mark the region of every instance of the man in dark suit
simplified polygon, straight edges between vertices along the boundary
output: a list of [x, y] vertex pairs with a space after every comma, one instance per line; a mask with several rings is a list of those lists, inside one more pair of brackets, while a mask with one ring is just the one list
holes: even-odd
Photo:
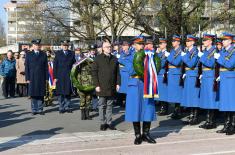
[[105, 131], [106, 129], [115, 130], [116, 130], [112, 123], [112, 106], [116, 92], [119, 90], [120, 82], [119, 66], [117, 58], [115, 56], [111, 55], [111, 50], [112, 48], [110, 42], [106, 41], [104, 41], [102, 47], [103, 53], [99, 55], [96, 57], [92, 67], [92, 76], [94, 84], [96, 87], [96, 93], [99, 98], [98, 104], [99, 110], [100, 124], [101, 122], [100, 130]]
[[69, 50], [69, 41], [63, 41], [61, 45], [62, 50], [61, 50], [57, 52], [56, 53], [53, 66], [54, 72], [54, 78], [55, 78], [54, 82], [56, 82], [56, 92], [58, 96], [59, 94], [58, 102], [59, 100], [59, 111], [61, 114], [65, 112], [67, 112], [71, 113], [72, 111], [69, 106], [70, 106], [71, 100], [72, 88], [72, 84], [70, 78], [70, 73], [73, 65], [76, 61], [75, 58], [75, 54], [74, 52]]
[[40, 48], [40, 44], [41, 40], [39, 39], [31, 41], [33, 45], [32, 48], [33, 48], [32, 52], [28, 52], [26, 55], [25, 66], [25, 70], [26, 80], [28, 84], [29, 82], [29, 95], [31, 98], [31, 102], [32, 114], [34, 115], [39, 114], [43, 115], [43, 107], [44, 97], [46, 94], [46, 82], [48, 79], [48, 62], [46, 53], [42, 52]]

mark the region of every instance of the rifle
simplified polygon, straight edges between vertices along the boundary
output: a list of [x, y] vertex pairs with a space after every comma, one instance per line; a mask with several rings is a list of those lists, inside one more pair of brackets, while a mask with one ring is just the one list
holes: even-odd
[[168, 84], [168, 73], [167, 73], [169, 70], [169, 63], [166, 59], [165, 68], [165, 70], [163, 79], [163, 83]]
[[[198, 73], [196, 80], [195, 86], [196, 88], [200, 88], [201, 84], [201, 80], [200, 77], [202, 73], [202, 64], [200, 61], [198, 64], [198, 71], [197, 75]], [[200, 29], [199, 27], [200, 41], [200, 50], [202, 53], [202, 39]]]
[[[218, 62], [216, 60], [214, 70], [214, 78], [213, 87], [213, 91], [216, 92], [218, 91], [218, 83], [217, 78], [221, 75], [219, 74], [220, 72], [220, 66]], [[218, 53], [218, 49], [217, 49], [215, 53]]]

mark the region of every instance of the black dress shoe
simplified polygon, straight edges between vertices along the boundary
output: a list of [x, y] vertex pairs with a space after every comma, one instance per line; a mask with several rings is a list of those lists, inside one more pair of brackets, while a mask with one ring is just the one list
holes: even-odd
[[34, 115], [38, 115], [37, 114], [36, 112], [32, 112], [33, 117]]
[[102, 131], [106, 131], [107, 129], [107, 125], [106, 124], [102, 124], [100, 127], [101, 132]]
[[107, 123], [106, 127], [111, 130], [118, 130], [112, 125], [108, 125]]
[[45, 115], [45, 113], [43, 112], [39, 112], [39, 115]]
[[68, 112], [66, 113], [73, 113], [72, 109], [68, 109], [64, 111]]
[[60, 114], [64, 114], [65, 111], [64, 110], [60, 110], [59, 113]]

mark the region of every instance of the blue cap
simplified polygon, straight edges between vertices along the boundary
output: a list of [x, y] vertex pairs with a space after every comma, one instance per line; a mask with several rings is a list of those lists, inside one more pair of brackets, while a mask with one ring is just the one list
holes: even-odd
[[136, 43], [144, 43], [145, 41], [145, 37], [142, 35], [137, 36], [135, 37], [133, 42]]
[[224, 40], [229, 40], [227, 39], [233, 40], [233, 39], [235, 36], [235, 35], [232, 34], [227, 32], [223, 32], [222, 35], [223, 35], [222, 38]]
[[172, 36], [172, 40], [175, 41], [179, 41], [180, 43], [181, 39], [181, 36], [180, 35], [176, 35], [176, 34]]
[[216, 35], [204, 33], [203, 36], [203, 40], [211, 40], [215, 39]]
[[197, 41], [198, 39], [198, 37], [191, 35], [187, 35], [186, 37], [186, 41]]
[[167, 43], [167, 39], [165, 38], [159, 38], [159, 43]]

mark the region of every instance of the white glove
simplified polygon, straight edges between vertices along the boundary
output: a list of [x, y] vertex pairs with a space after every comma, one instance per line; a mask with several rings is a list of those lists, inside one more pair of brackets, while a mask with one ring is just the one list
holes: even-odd
[[169, 52], [165, 52], [165, 56], [167, 57], [171, 54]]
[[202, 77], [202, 76], [201, 74], [199, 77], [200, 81]]
[[220, 82], [220, 75], [218, 78], [216, 78], [217, 83], [219, 80]]
[[187, 74], [183, 74], [183, 77], [181, 78], [185, 79], [186, 75]]
[[198, 57], [202, 58], [201, 57], [205, 54], [204, 53], [203, 54], [200, 50], [198, 53]]
[[120, 54], [118, 54], [115, 56], [119, 59], [120, 58]]
[[215, 59], [219, 59], [220, 55], [219, 53], [215, 53], [214, 56]]
[[185, 52], [181, 52], [181, 55], [182, 57], [186, 55], [186, 53]]

